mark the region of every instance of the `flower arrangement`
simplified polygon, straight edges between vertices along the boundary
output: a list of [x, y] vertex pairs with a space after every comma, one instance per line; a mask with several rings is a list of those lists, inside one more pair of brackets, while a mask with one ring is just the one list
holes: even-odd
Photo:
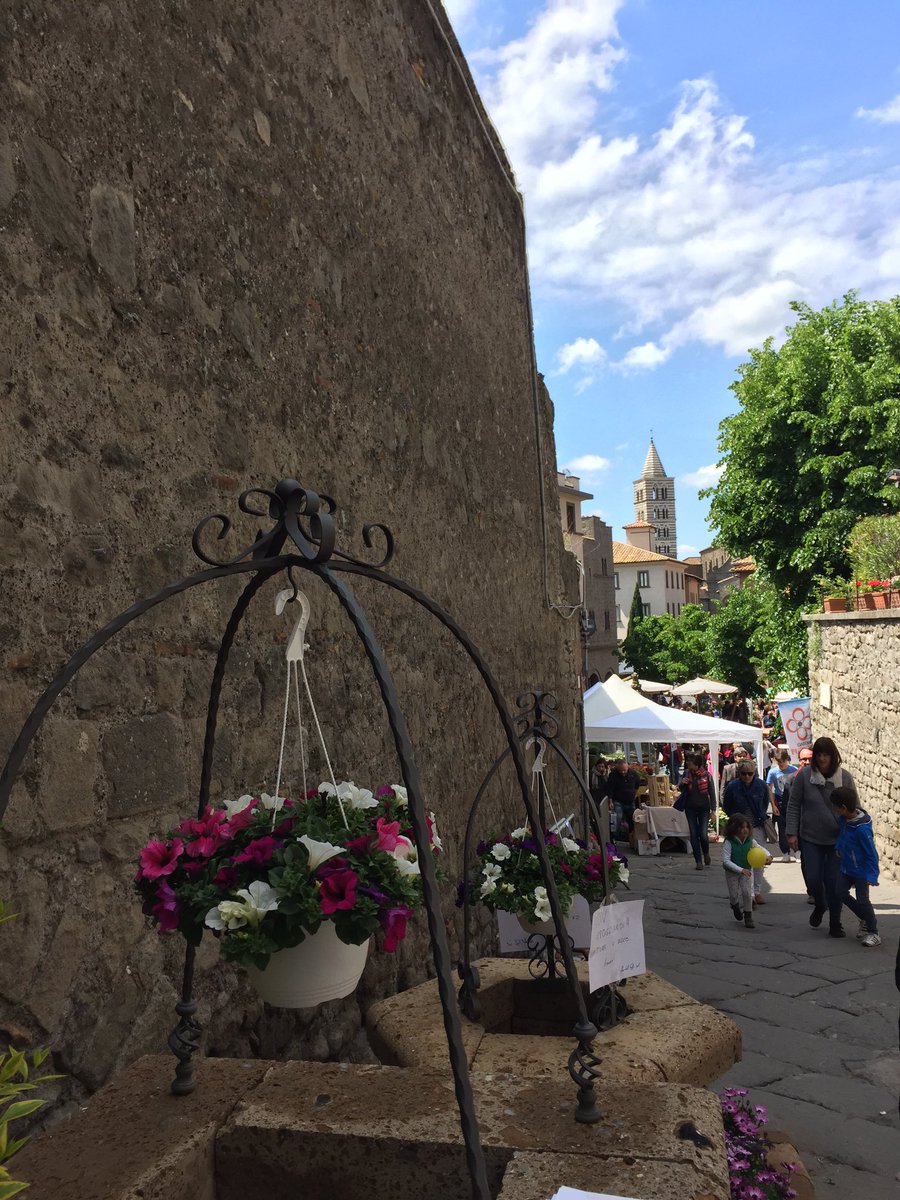
[[790, 1177], [797, 1164], [784, 1164], [782, 1168], [771, 1167], [766, 1159], [771, 1146], [763, 1130], [768, 1116], [763, 1106], [749, 1104], [746, 1089], [730, 1088], [723, 1092], [721, 1102], [725, 1131], [726, 1150], [732, 1200], [794, 1200], [798, 1193], [790, 1186]]
[[862, 593], [879, 592], [889, 590], [892, 585], [892, 580], [889, 578], [881, 580], [877, 579], [861, 580], [855, 580], [855, 586], [857, 591]]
[[[545, 921], [551, 918], [549, 901], [537, 854], [539, 844], [527, 828], [520, 828], [501, 836], [492, 835], [476, 847], [481, 868], [476, 879], [470, 882], [470, 896], [492, 911], [503, 910], [517, 915], [528, 921]], [[588, 843], [544, 830], [543, 838], [555, 880], [563, 914], [569, 910], [576, 895], [584, 896], [589, 902], [598, 903], [605, 898], [603, 871], [604, 852], [594, 837]], [[611, 888], [628, 881], [628, 862], [611, 844], [606, 847], [605, 854]], [[463, 883], [457, 889], [457, 904], [463, 903]]]
[[[406, 789], [394, 784], [373, 793], [350, 782], [323, 783], [300, 798], [246, 794], [220, 808], [208, 807], [202, 817], [186, 820], [160, 840], [151, 840], [140, 853], [135, 885], [147, 913], [161, 934], [178, 931], [196, 945], [207, 928], [217, 933], [225, 959], [264, 969], [274, 952], [298, 945], [324, 921], [332, 921], [340, 941], [359, 946], [380, 929], [384, 935], [384, 949], [392, 953], [405, 935], [408, 920], [421, 903], [420, 869], [409, 820]], [[432, 851], [439, 854], [441, 843], [432, 813], [427, 817]]]

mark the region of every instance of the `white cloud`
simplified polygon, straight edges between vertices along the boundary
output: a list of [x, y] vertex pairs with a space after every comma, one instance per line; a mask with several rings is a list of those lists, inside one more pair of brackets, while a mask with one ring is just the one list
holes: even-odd
[[680, 559], [684, 559], [688, 557], [697, 556], [700, 552], [698, 548], [688, 544], [680, 543], [677, 548], [677, 554]]
[[[615, 367], [624, 370], [657, 368], [685, 345], [703, 344], [738, 356], [795, 320], [788, 303], [797, 298], [818, 307], [856, 286], [868, 297], [890, 296], [900, 288], [900, 178], [890, 172], [865, 174], [865, 157], [840, 163], [823, 156], [773, 164], [767, 150], [760, 154], [745, 117], [729, 112], [713, 79], [685, 80], [670, 115], [649, 136], [623, 130], [620, 111], [614, 135], [606, 132], [609, 98], [626, 55], [615, 22], [625, 0], [546, 0], [523, 37], [476, 57], [480, 87], [509, 154], [527, 202], [529, 255], [536, 291], [613, 311], [627, 339]], [[883, 108], [860, 112], [874, 120], [900, 120], [900, 97]], [[580, 361], [562, 358], [557, 358], [561, 372]]]
[[630, 349], [623, 358], [614, 365], [618, 368], [626, 370], [636, 368], [653, 368], [667, 361], [672, 352], [671, 348], [658, 345], [652, 342], [648, 342]]
[[570, 472], [577, 475], [595, 474], [608, 470], [612, 464], [608, 458], [594, 454], [585, 454], [570, 461], [569, 466]]
[[696, 471], [681, 475], [677, 481], [697, 490], [713, 486], [718, 482], [723, 472], [724, 468], [715, 464], [699, 467]]
[[444, 7], [454, 27], [460, 26], [472, 13], [478, 4], [478, 0], [443, 0]]
[[857, 108], [855, 113], [856, 117], [886, 124], [900, 123], [900, 94], [884, 105], [873, 109], [868, 109], [861, 107]]
[[556, 353], [556, 359], [559, 365], [558, 374], [564, 374], [576, 365], [583, 366], [602, 364], [606, 358], [606, 353], [596, 339], [579, 337], [571, 343], [563, 345]]

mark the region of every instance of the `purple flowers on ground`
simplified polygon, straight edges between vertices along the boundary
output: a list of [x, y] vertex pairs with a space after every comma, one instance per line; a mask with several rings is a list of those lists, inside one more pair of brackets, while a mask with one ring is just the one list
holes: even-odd
[[779, 1168], [769, 1167], [767, 1155], [771, 1145], [764, 1131], [768, 1111], [762, 1106], [749, 1104], [747, 1089], [726, 1089], [721, 1098], [730, 1186], [732, 1200], [795, 1200], [797, 1193], [790, 1185], [790, 1176], [794, 1169], [794, 1164], [786, 1164]]

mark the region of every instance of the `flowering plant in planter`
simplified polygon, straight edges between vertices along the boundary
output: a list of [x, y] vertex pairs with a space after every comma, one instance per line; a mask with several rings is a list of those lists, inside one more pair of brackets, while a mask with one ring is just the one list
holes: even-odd
[[[476, 847], [480, 866], [477, 878], [469, 883], [471, 897], [493, 911], [501, 910], [513, 913], [528, 921], [542, 922], [551, 919], [549, 901], [537, 854], [538, 842], [526, 827], [502, 835], [492, 835]], [[577, 894], [583, 896], [592, 904], [604, 900], [603, 859], [605, 854], [611, 888], [628, 882], [627, 860], [610, 844], [604, 850], [592, 835], [589, 843], [544, 830], [543, 834], [563, 913], [568, 912]], [[463, 899], [463, 883], [457, 889], [459, 905]]]
[[795, 1200], [797, 1193], [790, 1185], [790, 1177], [797, 1164], [785, 1164], [781, 1167], [770, 1166], [767, 1158], [771, 1145], [764, 1132], [767, 1116], [766, 1109], [762, 1106], [749, 1104], [746, 1089], [730, 1088], [724, 1091], [721, 1098], [730, 1186], [732, 1200]]
[[[135, 883], [145, 911], [161, 933], [178, 932], [197, 945], [207, 927], [218, 934], [224, 958], [264, 970], [274, 952], [299, 945], [308, 934], [315, 934], [323, 921], [333, 921], [338, 939], [350, 945], [363, 945], [379, 928], [384, 933], [384, 949], [394, 951], [405, 935], [408, 919], [421, 904], [420, 870], [408, 815], [406, 790], [397, 784], [379, 789], [375, 794], [350, 782], [324, 783], [301, 798], [246, 794], [220, 808], [208, 807], [201, 819], [187, 819], [161, 839], [150, 841], [141, 852]], [[438, 854], [441, 845], [432, 814], [428, 817], [432, 851]]]

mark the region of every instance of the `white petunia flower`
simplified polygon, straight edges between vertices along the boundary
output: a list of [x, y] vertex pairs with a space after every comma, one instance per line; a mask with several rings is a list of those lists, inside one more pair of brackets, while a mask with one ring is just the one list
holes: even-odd
[[329, 796], [335, 796], [341, 801], [349, 804], [353, 809], [366, 809], [378, 806], [378, 802], [370, 790], [359, 788], [351, 781], [343, 781], [337, 785], [336, 790], [333, 784], [325, 782], [321, 783], [318, 790], [322, 794]]
[[552, 912], [548, 901], [544, 903], [537, 903], [534, 909], [534, 913], [536, 920], [541, 921], [551, 920]]
[[394, 793], [397, 802], [399, 806], [404, 807], [408, 806], [408, 798], [407, 789], [403, 786], [397, 784], [393, 785], [390, 785]]
[[521, 827], [512, 831], [511, 837], [516, 840], [520, 840], [527, 835], [528, 831], [527, 827]]
[[224, 901], [207, 912], [205, 920], [205, 926], [218, 931], [238, 929], [246, 925], [247, 921], [244, 904], [234, 901]]
[[413, 876], [421, 874], [420, 866], [416, 857], [398, 856], [395, 852], [395, 863], [398, 874], [406, 876]]
[[630, 873], [629, 868], [623, 866], [620, 868], [618, 877], [620, 883], [627, 884]]
[[579, 851], [581, 848], [576, 841], [567, 837], [562, 837], [562, 845], [565, 850], [571, 853]]
[[253, 796], [246, 794], [235, 800], [225, 800], [223, 806], [229, 818], [233, 817], [239, 813], [244, 811], [253, 801]]
[[497, 885], [493, 878], [486, 878], [483, 882], [480, 889], [480, 896], [483, 898], [495, 891], [497, 887]]
[[513, 893], [515, 889], [514, 885], [509, 883], [503, 883], [499, 885], [501, 890], [507, 893]]
[[319, 841], [304, 834], [298, 839], [307, 849], [309, 856], [309, 865], [310, 871], [314, 871], [329, 859], [342, 853], [344, 848], [328, 842]]
[[277, 893], [269, 884], [255, 879], [246, 889], [241, 889], [236, 893], [242, 900], [224, 900], [206, 914], [205, 926], [221, 931], [228, 931], [238, 929], [247, 925], [258, 926], [267, 912], [278, 909]]
[[495, 880], [499, 878], [502, 872], [502, 868], [496, 863], [489, 862], [484, 865], [482, 873], [485, 878]]
[[280, 811], [283, 807], [285, 802], [284, 797], [278, 796], [273, 796], [263, 792], [260, 797], [261, 807], [266, 810], [275, 812]]
[[430, 811], [428, 815], [431, 823], [431, 842], [435, 850], [439, 852], [443, 851], [443, 844], [437, 830], [435, 814]]
[[496, 842], [491, 850], [491, 856], [499, 862], [502, 862], [510, 858], [511, 853], [510, 849], [506, 844], [501, 842]]

